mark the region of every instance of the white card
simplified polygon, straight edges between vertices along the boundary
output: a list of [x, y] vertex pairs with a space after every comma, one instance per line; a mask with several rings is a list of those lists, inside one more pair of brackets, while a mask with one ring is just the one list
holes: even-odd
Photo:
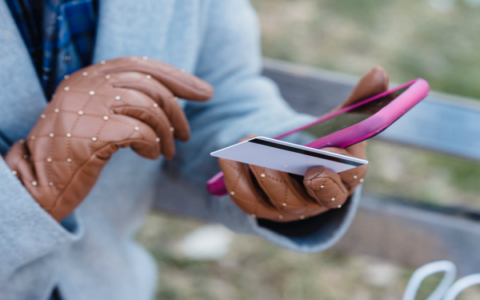
[[212, 156], [228, 159], [254, 165], [268, 168], [299, 175], [303, 176], [309, 168], [316, 166], [324, 166], [336, 172], [342, 172], [368, 163], [368, 161], [348, 156], [333, 153], [265, 137], [259, 136], [248, 140], [216, 151], [211, 153]]

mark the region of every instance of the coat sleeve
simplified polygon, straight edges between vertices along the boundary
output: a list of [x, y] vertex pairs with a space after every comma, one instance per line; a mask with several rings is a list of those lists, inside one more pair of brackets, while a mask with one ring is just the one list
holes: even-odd
[[15, 274], [25, 266], [49, 255], [63, 248], [79, 238], [80, 232], [78, 225], [73, 216], [68, 217], [63, 223], [63, 226], [56, 221], [37, 204], [20, 182], [12, 173], [1, 157], [0, 160], [0, 291], [4, 287]]
[[254, 11], [247, 0], [231, 0], [227, 1], [211, 1], [208, 12], [206, 28], [195, 74], [215, 87], [214, 97], [206, 103], [187, 103], [185, 110], [192, 129], [191, 140], [186, 143], [177, 143], [177, 154], [174, 160], [165, 164], [166, 176], [163, 183], [166, 195], [156, 203], [157, 208], [206, 220], [221, 223], [238, 232], [256, 234], [280, 245], [294, 250], [308, 252], [318, 251], [328, 248], [342, 236], [352, 220], [358, 201], [358, 194], [354, 196], [344, 208], [326, 213], [314, 218], [285, 224], [264, 221], [260, 222], [242, 212], [227, 196], [218, 198], [209, 196], [205, 190], [205, 182], [219, 170], [217, 160], [208, 154], [213, 151], [233, 144], [247, 135], [256, 134], [270, 137], [313, 121], [313, 117], [293, 111], [283, 99], [274, 83], [261, 75], [262, 64], [259, 40], [258, 20]]

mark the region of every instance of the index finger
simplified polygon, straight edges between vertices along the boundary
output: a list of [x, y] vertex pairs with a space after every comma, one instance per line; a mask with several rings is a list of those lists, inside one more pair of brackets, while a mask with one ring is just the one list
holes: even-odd
[[197, 77], [171, 65], [152, 59], [145, 57], [129, 56], [101, 62], [98, 66], [100, 72], [106, 74], [110, 74], [127, 71], [140, 72], [151, 76], [163, 84], [169, 89], [178, 97], [190, 100], [201, 101], [209, 100], [213, 95], [213, 88], [211, 85]]

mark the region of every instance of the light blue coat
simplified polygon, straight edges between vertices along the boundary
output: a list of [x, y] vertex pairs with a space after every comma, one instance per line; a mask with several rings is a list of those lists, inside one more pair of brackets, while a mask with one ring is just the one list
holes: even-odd
[[[219, 170], [216, 160], [209, 156], [209, 152], [231, 144], [252, 133], [271, 136], [311, 121], [312, 117], [296, 113], [282, 100], [276, 87], [272, 82], [260, 76], [261, 64], [258, 24], [255, 14], [247, 0], [100, 0], [100, 14], [94, 58], [94, 62], [129, 55], [146, 56], [166, 62], [193, 73], [212, 84], [215, 89], [215, 97], [207, 103], [201, 104], [182, 102], [192, 129], [192, 138], [188, 143], [177, 143], [177, 154], [175, 160], [167, 164], [161, 159], [154, 161], [141, 158], [128, 149], [120, 150], [106, 166], [94, 188], [75, 213], [60, 225], [44, 212], [0, 158], [0, 300], [14, 299], [43, 300], [49, 299], [53, 288], [58, 287], [65, 300], [85, 300], [126, 299], [146, 300], [154, 297], [157, 274], [156, 265], [152, 258], [133, 238], [152, 205], [164, 210], [213, 222], [219, 222], [238, 232], [259, 235], [277, 244], [294, 250], [307, 252], [318, 251], [328, 248], [341, 237], [350, 223], [358, 202], [357, 196], [342, 208], [326, 215], [322, 224], [318, 224], [313, 234], [300, 238], [291, 238], [258, 225], [256, 221], [237, 208], [228, 197], [216, 198], [208, 196], [204, 188], [205, 181]], [[5, 154], [12, 142], [25, 137], [47, 103], [42, 92], [29, 56], [4, 0], [0, 0], [0, 153]]]

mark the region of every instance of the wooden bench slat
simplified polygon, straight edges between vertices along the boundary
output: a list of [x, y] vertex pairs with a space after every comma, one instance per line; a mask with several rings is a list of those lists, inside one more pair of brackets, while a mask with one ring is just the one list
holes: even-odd
[[420, 103], [385, 131], [376, 137], [379, 139], [431, 150], [480, 161], [480, 110], [474, 110], [452, 103], [447, 103], [440, 101], [434, 97], [428, 97]]
[[348, 232], [334, 248], [339, 251], [345, 252], [366, 254], [394, 261], [403, 265], [417, 268], [429, 262], [441, 260], [450, 260], [456, 264], [460, 275], [465, 275], [480, 272], [480, 258], [478, 254], [480, 249], [480, 223], [476, 221], [451, 215], [439, 213], [416, 207], [398, 203], [363, 193], [362, 201], [356, 216]]

